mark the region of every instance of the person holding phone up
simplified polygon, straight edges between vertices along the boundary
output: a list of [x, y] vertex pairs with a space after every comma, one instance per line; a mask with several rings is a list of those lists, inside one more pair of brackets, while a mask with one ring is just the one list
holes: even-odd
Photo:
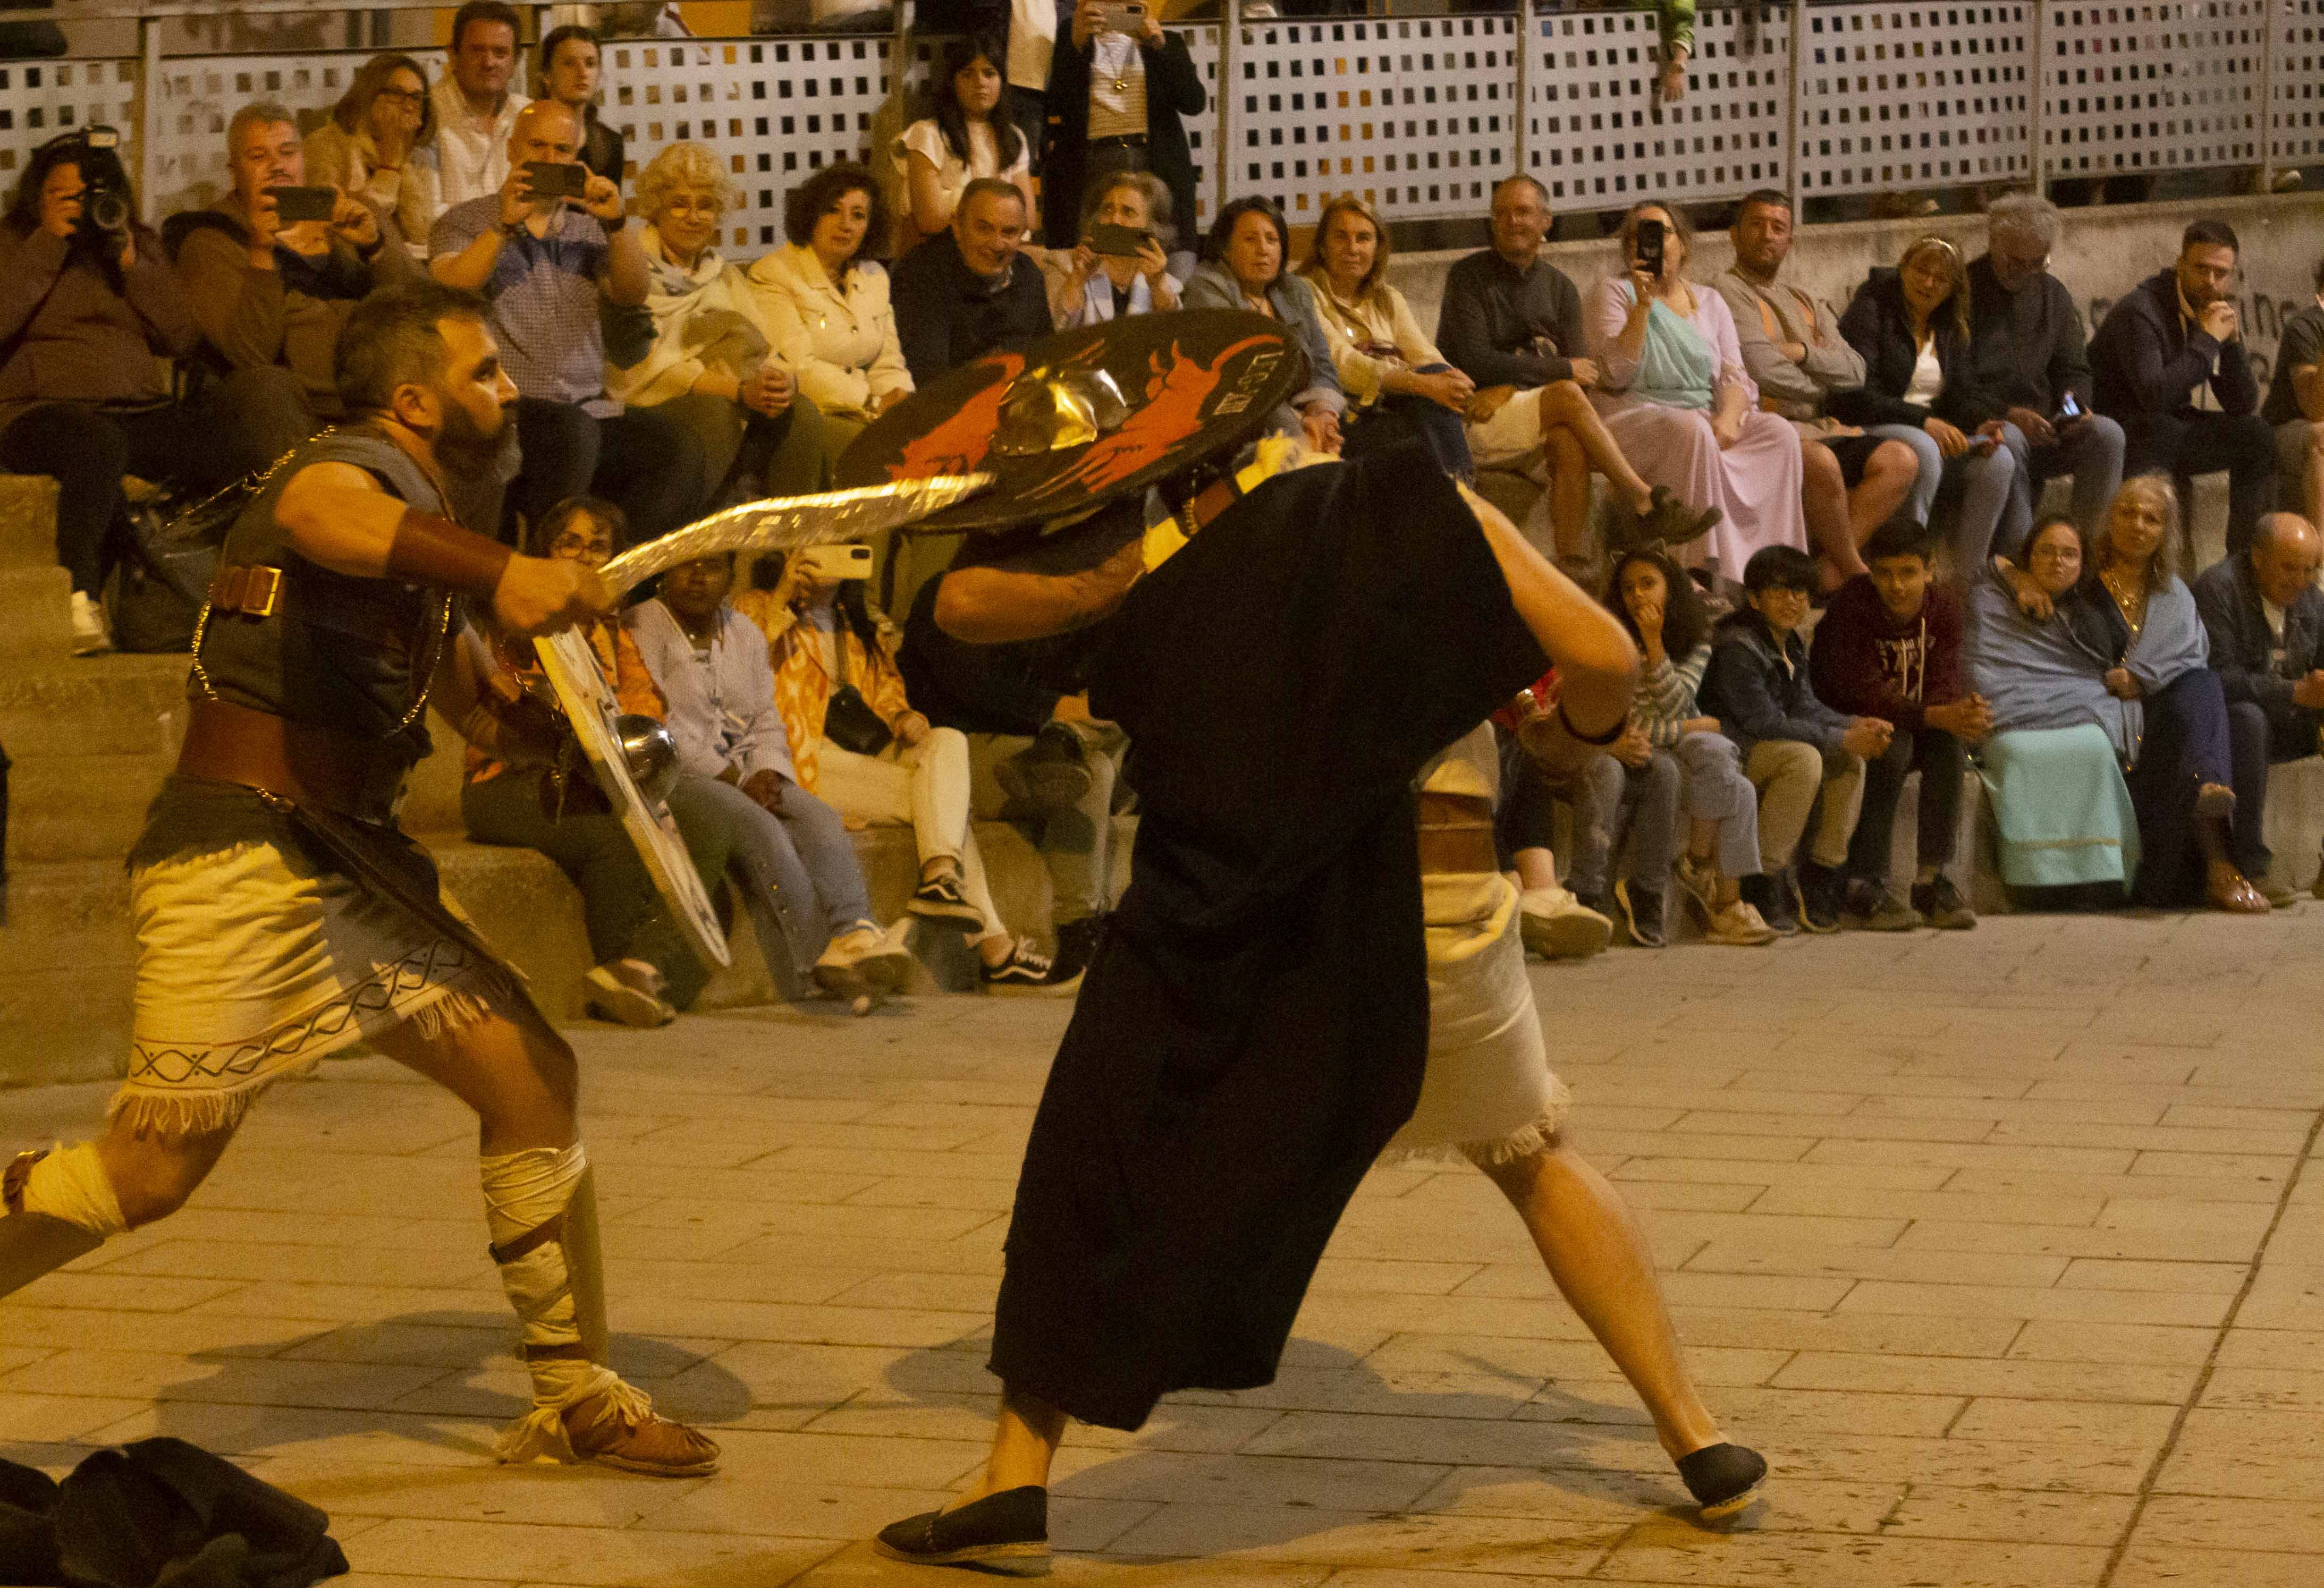
[[1105, 178], [1091, 189], [1084, 206], [1081, 243], [1073, 250], [1062, 277], [1053, 279], [1050, 298], [1053, 317], [1059, 330], [1093, 326], [1129, 315], [1175, 310], [1181, 306], [1182, 279], [1171, 270], [1167, 245], [1175, 239], [1171, 195], [1158, 179], [1145, 171], [1120, 171]]
[[1194, 166], [1182, 117], [1202, 113], [1208, 100], [1183, 36], [1163, 29], [1153, 0], [1077, 0], [1068, 39], [1060, 41], [1052, 60], [1047, 102], [1055, 118], [1043, 178], [1047, 244], [1068, 252], [1077, 244], [1085, 191], [1117, 171], [1148, 171], [1159, 179], [1171, 194], [1173, 214], [1189, 229], [1197, 217]]

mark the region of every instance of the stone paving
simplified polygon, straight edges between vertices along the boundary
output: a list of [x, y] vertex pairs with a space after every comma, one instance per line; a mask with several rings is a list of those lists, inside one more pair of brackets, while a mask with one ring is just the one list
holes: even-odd
[[[1648, 1220], [1692, 1361], [1730, 1433], [1766, 1450], [1777, 1477], [1756, 1525], [1726, 1536], [1699, 1531], [1634, 1400], [1549, 1286], [1520, 1225], [1467, 1167], [1382, 1170], [1367, 1181], [1325, 1261], [1278, 1384], [1257, 1393], [1175, 1397], [1139, 1437], [1077, 1434], [1061, 1462], [1052, 1521], [1067, 1581], [1457, 1588], [1561, 1578], [1692, 1585], [2309, 1588], [2324, 1581], [2324, 1172], [2312, 1173], [2324, 1097], [2315, 1042], [2324, 904], [2261, 921], [2178, 917], [1990, 919], [1972, 935], [1812, 939], [1760, 950], [1626, 950], [1535, 975], [1556, 1060], [1582, 1098], [1576, 1137]], [[0, 1307], [0, 1453], [61, 1470], [95, 1445], [169, 1432], [230, 1454], [332, 1512], [364, 1588], [487, 1583], [709, 1588], [964, 1581], [879, 1561], [862, 1541], [885, 1520], [936, 1503], [976, 1467], [992, 1399], [982, 1354], [1015, 1170], [1065, 1005], [951, 997], [859, 1023], [779, 1010], [687, 1020], [661, 1033], [579, 1032], [624, 1370], [725, 1443], [725, 1469], [696, 1482], [487, 1465], [489, 1437], [524, 1398], [475, 1191], [473, 1130], [456, 1104], [377, 1060], [349, 1061], [272, 1096], [192, 1207]], [[103, 1093], [88, 1087], [0, 1096], [0, 1138], [85, 1134]]]

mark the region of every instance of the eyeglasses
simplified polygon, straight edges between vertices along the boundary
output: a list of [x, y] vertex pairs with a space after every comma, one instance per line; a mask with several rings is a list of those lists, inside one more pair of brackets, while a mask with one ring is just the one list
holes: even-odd
[[389, 87], [378, 90], [374, 98], [387, 100], [408, 106], [418, 106], [423, 103], [427, 96], [425, 91], [408, 90]]

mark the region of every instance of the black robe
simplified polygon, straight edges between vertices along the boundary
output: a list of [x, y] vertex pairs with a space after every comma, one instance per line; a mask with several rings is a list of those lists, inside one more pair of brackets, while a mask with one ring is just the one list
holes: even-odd
[[1270, 1382], [1316, 1262], [1356, 1185], [1416, 1103], [1429, 1021], [1412, 784], [1424, 764], [1547, 669], [1473, 517], [1423, 446], [1413, 444], [1369, 461], [1304, 470], [1264, 483], [1131, 591], [1094, 665], [1091, 709], [1128, 730], [1141, 812], [1130, 881], [1084, 985], [1034, 1122], [1008, 1239], [991, 1367], [1006, 1382], [1090, 1423], [1135, 1429], [1172, 1389], [1245, 1389]]

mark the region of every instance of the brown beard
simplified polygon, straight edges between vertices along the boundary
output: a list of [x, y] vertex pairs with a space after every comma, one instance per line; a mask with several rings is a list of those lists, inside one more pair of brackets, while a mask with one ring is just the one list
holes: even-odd
[[434, 455], [447, 473], [464, 484], [497, 488], [515, 475], [521, 458], [513, 406], [502, 409], [502, 423], [496, 433], [487, 436], [465, 409], [446, 399], [444, 405], [444, 420], [433, 441]]

